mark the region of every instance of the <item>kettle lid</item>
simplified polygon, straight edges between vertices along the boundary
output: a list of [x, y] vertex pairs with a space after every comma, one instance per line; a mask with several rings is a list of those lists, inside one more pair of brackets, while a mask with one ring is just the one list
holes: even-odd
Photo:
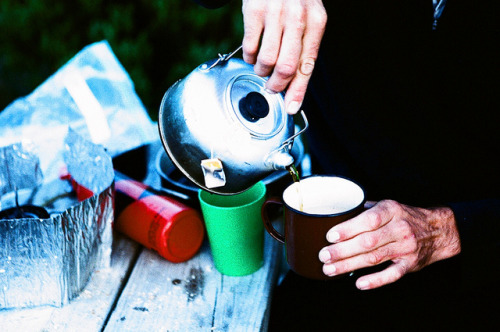
[[283, 124], [288, 120], [287, 114], [284, 110], [284, 97], [283, 93], [275, 93], [265, 88], [267, 78], [256, 75], [251, 64], [246, 63], [242, 59], [233, 57], [243, 46], [239, 46], [236, 50], [228, 54], [219, 54], [218, 58], [200, 65], [199, 69], [204, 72], [216, 82], [215, 84], [219, 91], [223, 91], [224, 95], [224, 107], [231, 117], [242, 125], [245, 130], [249, 132], [254, 138], [267, 139], [273, 136], [283, 128]]
[[226, 88], [225, 95], [225, 108], [233, 118], [238, 123], [255, 138], [262, 139], [267, 139], [275, 135], [280, 132], [287, 120], [288, 115], [284, 111], [284, 98], [282, 93], [275, 93], [270, 91], [265, 88], [266, 79], [254, 74], [251, 65], [246, 64], [240, 59], [232, 59], [229, 61], [238, 62], [243, 62], [242, 66], [248, 67], [247, 70], [235, 74], [233, 78]]

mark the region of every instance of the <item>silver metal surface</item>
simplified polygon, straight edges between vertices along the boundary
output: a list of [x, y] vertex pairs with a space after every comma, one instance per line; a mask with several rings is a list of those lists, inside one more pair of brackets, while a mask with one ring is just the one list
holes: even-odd
[[[228, 195], [242, 192], [277, 169], [282, 169], [294, 162], [290, 150], [294, 134], [294, 119], [284, 111], [284, 95], [280, 93], [271, 93], [265, 89], [266, 79], [255, 74], [252, 66], [237, 58], [220, 58], [199, 66], [183, 79], [178, 81], [166, 91], [161, 104], [158, 122], [161, 140], [168, 155], [177, 168], [181, 170], [187, 178], [199, 187], [211, 192]], [[205, 183], [203, 171], [200, 166], [201, 160], [217, 158], [222, 162], [226, 179], [226, 185], [215, 188], [208, 188]], [[241, 101], [251, 93], [256, 93], [261, 101], [265, 100], [268, 106], [268, 113], [249, 120], [240, 109]], [[283, 142], [287, 142], [285, 149]]]
[[[75, 140], [71, 142], [67, 141], [66, 150], [71, 155], [66, 159], [69, 169], [90, 174], [92, 179], [88, 186], [92, 185], [95, 195], [79, 203], [66, 180], [51, 181], [32, 188], [26, 187], [16, 194], [12, 192], [1, 195], [0, 204], [1, 209], [16, 207], [17, 196], [19, 205], [32, 204], [45, 207], [50, 214], [50, 218], [0, 219], [0, 309], [30, 307], [44, 305], [61, 306], [80, 294], [95, 269], [109, 267], [112, 238], [111, 224], [113, 216], [113, 190], [112, 185], [114, 176], [111, 159], [100, 146]], [[26, 152], [18, 154], [25, 156], [24, 162], [18, 160], [17, 171], [30, 178], [39, 171], [34, 155]], [[10, 187], [21, 187], [14, 181], [22, 177], [11, 177]], [[71, 156], [73, 154], [86, 160], [74, 160]], [[22, 147], [17, 144], [4, 149]], [[0, 173], [8, 172], [6, 168], [1, 168]]]

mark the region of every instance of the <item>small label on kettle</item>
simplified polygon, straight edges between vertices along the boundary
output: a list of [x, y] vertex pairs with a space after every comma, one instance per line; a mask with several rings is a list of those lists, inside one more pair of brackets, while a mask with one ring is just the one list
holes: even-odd
[[215, 159], [206, 159], [201, 161], [201, 166], [204, 174], [205, 186], [208, 188], [212, 188], [224, 186], [226, 182], [226, 179], [222, 164], [222, 163], [219, 159], [213, 158]]

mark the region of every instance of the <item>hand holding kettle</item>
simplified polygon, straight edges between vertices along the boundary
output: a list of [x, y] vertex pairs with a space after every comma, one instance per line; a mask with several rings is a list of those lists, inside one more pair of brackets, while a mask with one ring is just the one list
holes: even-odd
[[243, 16], [245, 33], [243, 40], [243, 59], [250, 64], [255, 64], [255, 72], [262, 76], [271, 75], [266, 85], [269, 90], [280, 92], [287, 88], [285, 99], [285, 109], [290, 115], [298, 112], [303, 100], [309, 80], [312, 74], [325, 28], [327, 19], [326, 13], [321, 0], [308, 1], [298, 0], [243, 0]]

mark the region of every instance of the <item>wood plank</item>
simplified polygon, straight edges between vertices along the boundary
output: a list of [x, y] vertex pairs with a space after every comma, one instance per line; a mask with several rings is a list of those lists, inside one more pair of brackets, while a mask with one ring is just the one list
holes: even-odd
[[114, 236], [110, 268], [102, 270], [95, 270], [87, 285], [80, 295], [68, 304], [59, 308], [47, 306], [23, 309], [5, 310], [0, 310], [0, 330], [5, 332], [72, 331], [101, 331], [128, 275], [142, 247], [127, 238], [115, 233]]
[[270, 301], [270, 296], [279, 273], [282, 246], [266, 233], [264, 248], [266, 253], [263, 266], [256, 272], [250, 275], [241, 277], [223, 276], [215, 269], [208, 244], [205, 242], [199, 253], [187, 262], [174, 264], [163, 259], [151, 250], [143, 250], [113, 313], [104, 331], [237, 331], [256, 331], [267, 330], [267, 317]]

